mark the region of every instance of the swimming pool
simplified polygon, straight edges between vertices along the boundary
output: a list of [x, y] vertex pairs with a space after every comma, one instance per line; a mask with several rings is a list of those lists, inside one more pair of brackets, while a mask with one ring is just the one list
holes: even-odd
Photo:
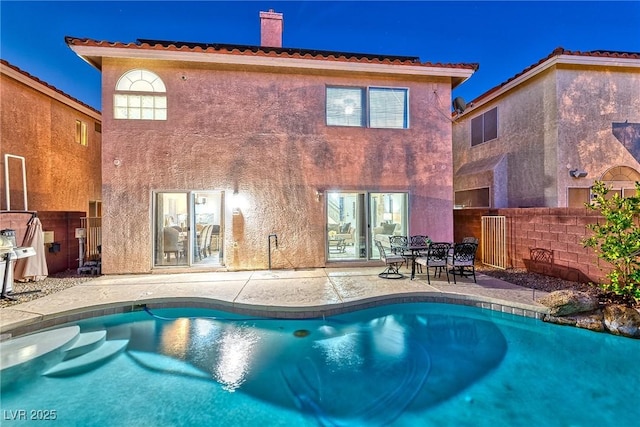
[[41, 376], [42, 369], [22, 373], [19, 381], [2, 387], [2, 425], [31, 425], [33, 417], [55, 414], [55, 425], [102, 426], [315, 426], [364, 425], [425, 426], [631, 426], [640, 416], [636, 395], [640, 380], [637, 358], [640, 353], [640, 341], [549, 324], [531, 319], [471, 307], [429, 303], [387, 305], [323, 319], [307, 320], [253, 319], [223, 312], [198, 309], [173, 309], [151, 310], [91, 319], [77, 323], [83, 333], [105, 330], [108, 341], [126, 342], [126, 348], [86, 372], [75, 372], [66, 376]]

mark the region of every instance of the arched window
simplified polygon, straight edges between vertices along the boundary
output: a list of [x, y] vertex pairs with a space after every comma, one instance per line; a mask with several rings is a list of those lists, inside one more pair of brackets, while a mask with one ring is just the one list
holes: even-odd
[[640, 173], [634, 169], [630, 167], [624, 166], [617, 166], [610, 169], [602, 175], [602, 181], [630, 181], [634, 182], [636, 181], [640, 181]]
[[167, 109], [166, 88], [161, 78], [154, 73], [147, 70], [135, 69], [127, 72], [121, 76], [116, 85], [116, 91], [114, 95], [114, 119], [155, 120], [167, 120]]
[[610, 188], [610, 195], [616, 193], [623, 197], [636, 196], [635, 182], [640, 181], [640, 173], [631, 167], [623, 166], [615, 166], [605, 172], [602, 177], [602, 181], [608, 184]]

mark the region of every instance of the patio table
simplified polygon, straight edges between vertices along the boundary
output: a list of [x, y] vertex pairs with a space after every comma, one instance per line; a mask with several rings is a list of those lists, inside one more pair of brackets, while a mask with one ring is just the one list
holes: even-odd
[[[428, 245], [409, 245], [405, 246], [398, 246], [402, 249], [404, 257], [410, 257], [412, 261], [411, 272], [411, 279], [414, 279], [415, 275], [415, 266], [416, 264], [415, 259], [419, 256], [421, 251], [426, 251], [429, 247]], [[406, 254], [410, 252], [410, 256]]]

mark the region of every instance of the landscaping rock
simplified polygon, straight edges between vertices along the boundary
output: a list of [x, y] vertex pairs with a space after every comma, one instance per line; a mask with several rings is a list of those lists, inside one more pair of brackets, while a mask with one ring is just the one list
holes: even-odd
[[552, 292], [544, 297], [541, 298], [537, 301], [541, 304], [544, 305], [550, 309], [549, 314], [552, 316], [564, 316], [593, 311], [598, 308], [598, 299], [596, 297], [584, 292], [572, 290], [561, 290]]
[[592, 314], [586, 315], [580, 315], [576, 316], [576, 326], [582, 328], [598, 332], [605, 332], [604, 317], [603, 312], [600, 310]]
[[576, 326], [576, 319], [572, 317], [561, 317], [549, 315], [545, 315], [543, 319], [544, 323], [545, 322], [566, 326]]
[[607, 330], [613, 334], [627, 337], [640, 338], [640, 314], [637, 309], [620, 305], [609, 305], [604, 308], [604, 323]]

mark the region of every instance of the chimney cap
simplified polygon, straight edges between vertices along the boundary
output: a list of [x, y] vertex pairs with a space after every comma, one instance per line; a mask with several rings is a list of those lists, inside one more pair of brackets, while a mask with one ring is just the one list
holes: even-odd
[[283, 13], [274, 12], [272, 8], [268, 12], [260, 11], [261, 35], [261, 46], [266, 47], [282, 47], [283, 17]]
[[274, 9], [269, 9], [269, 11], [260, 11], [260, 18], [265, 18], [270, 19], [268, 18], [274, 19], [278, 19], [282, 20], [283, 14], [284, 13], [275, 12]]

